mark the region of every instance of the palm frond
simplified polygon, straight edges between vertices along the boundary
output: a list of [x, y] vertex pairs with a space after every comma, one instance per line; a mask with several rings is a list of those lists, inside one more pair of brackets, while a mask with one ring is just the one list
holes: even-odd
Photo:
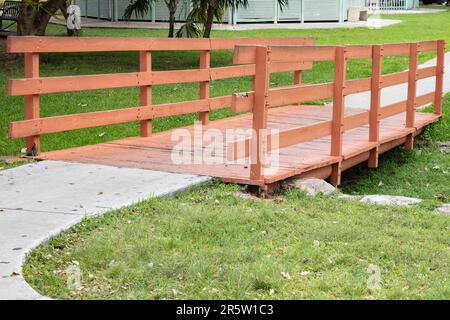
[[130, 20], [134, 13], [136, 17], [141, 16], [139, 17], [144, 17], [150, 10], [151, 6], [155, 0], [130, 0], [130, 4], [126, 7], [123, 17], [124, 20]]

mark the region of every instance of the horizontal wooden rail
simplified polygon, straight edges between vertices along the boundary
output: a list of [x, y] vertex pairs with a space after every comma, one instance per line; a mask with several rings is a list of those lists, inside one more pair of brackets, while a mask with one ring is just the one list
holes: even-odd
[[18, 138], [60, 132], [100, 126], [152, 119], [185, 114], [221, 109], [231, 104], [231, 96], [220, 97], [198, 100], [138, 107], [110, 110], [84, 113], [80, 114], [66, 115], [35, 119], [11, 122], [9, 129], [9, 138], [13, 139]]
[[[270, 89], [268, 95], [268, 107], [272, 108], [285, 105], [310, 101], [321, 99], [325, 99], [331, 97], [333, 93], [333, 83], [326, 83], [324, 84], [297, 85], [286, 87]], [[251, 92], [234, 94], [232, 102], [231, 110], [236, 113], [251, 111], [252, 109], [254, 97], [254, 91]]]
[[274, 44], [309, 45], [314, 43], [314, 38], [229, 38], [223, 39], [219, 38], [213, 39], [184, 39], [156, 38], [120, 37], [79, 37], [75, 38], [59, 37], [21, 37], [11, 36], [7, 38], [7, 53], [24, 53], [31, 52], [35, 53], [90, 52], [117, 51], [176, 51], [185, 50], [189, 51], [208, 50], [222, 50], [233, 49], [235, 45], [256, 44], [265, 45]]
[[[287, 62], [300, 61], [310, 62], [319, 61], [334, 61], [335, 57], [335, 51], [338, 46], [310, 46], [306, 45], [300, 46], [294, 44], [290, 45], [268, 45], [271, 57], [271, 61], [283, 61]], [[256, 49], [255, 45], [237, 45], [235, 52], [234, 59], [234, 64], [251, 64], [255, 62], [255, 56]], [[372, 59], [372, 45], [350, 45], [345, 47], [347, 59]], [[389, 44], [383, 45], [383, 53], [384, 57], [391, 56], [409, 55], [409, 43], [401, 43], [399, 44]], [[418, 52], [436, 51], [438, 41], [417, 42], [418, 48]]]
[[[46, 77], [37, 78], [15, 79], [8, 81], [8, 94], [11, 96], [19, 96], [33, 94], [42, 94], [90, 90], [120, 88], [133, 87], [148, 85], [158, 85], [187, 83], [217, 80], [255, 75], [255, 65], [240, 65], [237, 66], [202, 69], [182, 70], [126, 73], [86, 75], [74, 76]], [[272, 73], [311, 69], [313, 64], [305, 62], [290, 64], [281, 62], [272, 64], [270, 70]]]

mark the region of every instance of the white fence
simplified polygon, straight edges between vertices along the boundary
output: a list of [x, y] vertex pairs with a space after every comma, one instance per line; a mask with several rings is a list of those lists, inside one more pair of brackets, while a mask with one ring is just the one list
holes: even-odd
[[419, 1], [417, 0], [366, 0], [366, 7], [368, 7], [370, 11], [387, 11], [408, 10], [415, 9], [419, 8]]

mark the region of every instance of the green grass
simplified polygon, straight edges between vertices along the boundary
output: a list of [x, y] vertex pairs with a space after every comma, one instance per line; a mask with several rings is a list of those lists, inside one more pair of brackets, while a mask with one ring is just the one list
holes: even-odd
[[[364, 28], [324, 30], [295, 30], [287, 29], [240, 31], [214, 31], [213, 37], [276, 37], [311, 36], [315, 38], [318, 44], [362, 44], [444, 39], [450, 44], [450, 12], [435, 14], [390, 16], [396, 19], [403, 19], [402, 23], [382, 29], [370, 29]], [[41, 75], [46, 76], [128, 72], [138, 70], [138, 53], [122, 52], [121, 53], [43, 54], [41, 61]], [[43, 117], [101, 110], [132, 107], [138, 105], [138, 88], [126, 88], [122, 89], [101, 90], [45, 95], [41, 98], [41, 113]], [[22, 61], [1, 54], [0, 63], [0, 106], [2, 113], [0, 120], [0, 155], [18, 155], [23, 145], [22, 139], [11, 141], [7, 139], [7, 127], [10, 122], [23, 119], [24, 108], [23, 97], [6, 97], [6, 79], [22, 77]], [[138, 123], [122, 124], [47, 135], [42, 137], [42, 150], [46, 151], [102, 142], [136, 135], [140, 132]], [[154, 56], [154, 70], [187, 69], [198, 67], [198, 52], [156, 52]], [[176, 85], [154, 86], [154, 103], [174, 102], [197, 99], [199, 94], [198, 84], [180, 84]], [[167, 30], [85, 28], [82, 36], [133, 36], [164, 37]], [[212, 82], [211, 96], [231, 95], [232, 93], [249, 90], [251, 86], [251, 80], [247, 77]], [[314, 69], [304, 73], [304, 82], [315, 83], [333, 80], [332, 64], [328, 63], [316, 63]], [[191, 124], [197, 115], [193, 114], [155, 120], [154, 128], [156, 132], [180, 126]], [[367, 77], [370, 73], [370, 60], [358, 60], [349, 63], [348, 78]], [[383, 73], [405, 70], [408, 64], [407, 57], [385, 58]], [[212, 66], [232, 65], [232, 54], [229, 50], [212, 53]], [[293, 79], [292, 73], [272, 75], [271, 86], [278, 86], [292, 83]], [[61, 26], [49, 25], [48, 35], [64, 35], [65, 30]], [[216, 119], [233, 115], [228, 109], [212, 112], [212, 118]], [[427, 53], [420, 56], [421, 62], [431, 58], [431, 54]]]
[[[43, 294], [62, 299], [305, 299], [450, 299], [448, 271], [450, 255], [449, 227], [448, 218], [420, 207], [413, 208], [370, 206], [357, 202], [324, 197], [308, 198], [296, 191], [286, 191], [271, 201], [244, 200], [234, 194], [239, 187], [215, 183], [172, 198], [149, 200], [130, 208], [117, 211], [100, 218], [87, 220], [32, 253], [23, 271], [28, 282]], [[67, 270], [74, 262], [80, 265], [82, 290], [70, 290], [66, 287]], [[378, 266], [381, 272], [380, 289], [369, 289], [366, 284], [369, 277], [367, 269], [371, 264]]]

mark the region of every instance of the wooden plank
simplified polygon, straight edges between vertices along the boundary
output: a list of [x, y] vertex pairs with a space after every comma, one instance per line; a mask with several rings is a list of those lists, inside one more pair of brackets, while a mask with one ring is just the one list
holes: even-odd
[[408, 55], [410, 52], [410, 44], [408, 43], [402, 43], [398, 44], [387, 44], [383, 45], [384, 50], [383, 53], [385, 57], [390, 56], [395, 56]]
[[[408, 82], [409, 72], [410, 71], [404, 71], [402, 72], [395, 73], [384, 75], [382, 76], [381, 81], [381, 87], [384, 88], [401, 84]], [[422, 68], [417, 70], [417, 80], [419, 80], [435, 76], [436, 71], [436, 67], [434, 66], [430, 66], [432, 67], [428, 67]]]
[[406, 107], [407, 103], [406, 101], [402, 101], [400, 102], [394, 103], [390, 105], [382, 107], [380, 110], [380, 119], [384, 119], [392, 116], [406, 111]]
[[361, 112], [363, 113], [358, 113], [350, 116], [346, 116], [343, 121], [343, 131], [347, 131], [361, 126], [367, 125], [369, 122], [369, 112]]
[[265, 156], [267, 145], [267, 141], [265, 136], [267, 128], [267, 98], [269, 87], [270, 76], [269, 69], [270, 53], [267, 47], [258, 47], [256, 50], [256, 58], [255, 89], [255, 95], [252, 128], [255, 135], [252, 140], [250, 175], [250, 179], [254, 181], [259, 181], [264, 179], [263, 172], [263, 167], [265, 163]]
[[111, 51], [167, 51], [190, 50], [222, 50], [233, 49], [236, 44], [283, 44], [310, 45], [314, 44], [314, 39], [297, 37], [293, 38], [246, 38], [188, 39], [175, 38], [175, 39], [139, 37], [85, 37], [75, 38], [53, 37], [39, 37], [35, 36], [23, 37], [10, 36], [7, 40], [7, 53], [19, 53], [34, 52], [38, 53], [49, 52], [88, 52]]
[[57, 116], [37, 119], [13, 122], [10, 123], [9, 132], [9, 136], [11, 139], [58, 132], [108, 125], [134, 121], [144, 120], [153, 118], [152, 107], [138, 107], [136, 108], [132, 108], [102, 111], [85, 113], [81, 114]]
[[427, 105], [433, 103], [435, 98], [435, 92], [431, 92], [431, 93], [426, 94], [416, 97], [415, 103], [417, 109], [418, 106], [419, 107]]
[[[27, 78], [39, 78], [39, 53], [26, 53], [24, 56], [24, 76]], [[40, 117], [40, 96], [35, 94], [25, 96], [25, 120], [36, 119]], [[29, 136], [25, 139], [26, 147], [26, 154], [30, 156], [37, 156], [40, 152], [40, 139], [39, 135], [32, 135], [34, 136]]]
[[[411, 43], [409, 47], [410, 49], [409, 71], [408, 82], [408, 89], [406, 115], [406, 128], [413, 128], [415, 121], [416, 100], [417, 88], [417, 80], [418, 58], [419, 53], [418, 50], [418, 43]], [[405, 144], [405, 150], [413, 150], [414, 135], [409, 135]]]
[[[372, 56], [371, 101], [369, 115], [369, 142], [379, 143], [379, 131], [381, 111], [381, 90], [382, 68], [383, 46], [377, 45], [373, 47]], [[369, 168], [377, 168], [379, 155], [378, 148], [378, 144], [377, 147], [371, 150], [370, 149], [370, 153], [368, 163]]]
[[433, 40], [431, 41], [418, 42], [418, 50], [419, 52], [423, 52], [436, 51], [436, 49], [437, 51], [438, 41]]
[[231, 107], [232, 103], [232, 97], [231, 95], [229, 96], [225, 96], [210, 98], [208, 99], [209, 103], [209, 109], [210, 111], [215, 110], [222, 109], [226, 107]]
[[257, 44], [261, 45], [278, 44], [308, 45], [314, 45], [315, 39], [311, 37], [304, 37], [306, 38], [298, 37], [290, 37], [288, 38], [211, 38], [211, 50], [220, 50], [233, 49], [237, 45], [246, 45]]
[[402, 84], [408, 81], [408, 77], [409, 73], [408, 71], [402, 71], [404, 72], [399, 72], [390, 74], [382, 75], [380, 84], [382, 88], [386, 88], [392, 86], [399, 85], [397, 84]]
[[362, 79], [357, 79], [347, 80], [346, 82], [346, 86], [344, 90], [345, 95], [347, 95], [355, 93], [365, 92], [370, 90], [371, 86], [371, 78], [364, 78]]
[[268, 97], [269, 107], [274, 107], [307, 101], [311, 101], [329, 98], [333, 95], [333, 83], [326, 83], [324, 84], [303, 85], [297, 86], [293, 86], [278, 88], [270, 89]]
[[[209, 70], [210, 66], [210, 51], [208, 50], [204, 50], [200, 52], [200, 70]], [[200, 82], [200, 98], [201, 100], [206, 99], [208, 99], [210, 95], [210, 81], [209, 80]], [[203, 111], [205, 112], [200, 112], [199, 117], [199, 121], [203, 124], [201, 125], [206, 125], [209, 121], [209, 111]]]
[[[300, 86], [302, 83], [302, 70], [298, 69], [300, 70], [295, 70], [294, 73], [294, 77], [293, 84], [296, 86]], [[300, 105], [300, 103], [296, 103], [295, 105]]]
[[[329, 98], [333, 95], [333, 83], [323, 83], [325, 84], [301, 85], [270, 89], [268, 96], [268, 104], [269, 108], [286, 105]], [[253, 107], [254, 92], [247, 92], [245, 93], [238, 93], [233, 95], [232, 105], [231, 110], [236, 113], [251, 111]]]
[[[69, 76], [22, 79], [14, 79], [8, 81], [8, 95], [13, 96], [67, 92], [102, 89], [123, 88], [127, 87], [144, 86], [198, 82], [207, 82], [211, 80], [216, 80], [237, 77], [254, 75], [255, 65], [243, 65], [241, 66], [236, 66], [195, 70], [156, 71], [108, 74]], [[304, 70], [312, 68], [311, 63], [296, 63], [294, 64], [282, 63], [271, 64], [271, 72], [282, 72], [300, 69]]]
[[[270, 45], [269, 47], [271, 51], [272, 61], [288, 62], [297, 61], [309, 62], [318, 61], [334, 60], [335, 47], [333, 46], [277, 46]], [[234, 54], [234, 64], [250, 64], [255, 63], [256, 55], [256, 48], [259, 46], [249, 45], [237, 45]]]
[[[333, 102], [332, 129], [331, 127], [331, 147], [330, 156], [342, 157], [343, 133], [344, 110], [345, 100], [344, 90], [346, 79], [346, 71], [347, 67], [346, 52], [346, 47], [337, 47], [335, 51], [335, 74], [334, 79]], [[339, 185], [341, 180], [341, 162], [340, 162], [332, 166], [332, 173], [330, 179], [331, 183], [335, 185]]]
[[210, 110], [210, 102], [219, 110], [222, 103], [226, 105], [226, 99], [230, 100], [230, 97], [221, 97], [204, 100], [199, 100], [139, 107], [75, 114], [12, 122], [9, 129], [9, 137], [12, 139], [37, 135], [74, 130], [93, 127], [130, 122], [147, 120], [164, 117], [198, 112], [202, 112]]
[[206, 99], [202, 100], [186, 101], [185, 102], [166, 104], [158, 105], [154, 105], [152, 109], [153, 109], [153, 118], [159, 118], [177, 115], [188, 114], [198, 112], [204, 112], [209, 111], [209, 101]]
[[370, 45], [349, 45], [351, 46], [347, 46], [347, 59], [370, 59], [372, 56], [372, 46]]
[[104, 89], [132, 87], [169, 84], [185, 83], [207, 81], [210, 79], [209, 70], [178, 70], [174, 71], [138, 72], [113, 74], [84, 75], [76, 76], [48, 77], [32, 79], [19, 79], [9, 80], [8, 85], [8, 94], [12, 96], [65, 92]]
[[437, 55], [436, 76], [435, 95], [434, 99], [435, 109], [435, 114], [441, 115], [442, 113], [443, 90], [444, 72], [445, 47], [445, 40], [439, 40], [437, 44]]
[[[269, 134], [267, 137], [267, 153], [276, 149], [285, 148], [296, 144], [321, 138], [331, 134], [331, 121], [325, 121], [292, 129], [280, 131], [278, 134]], [[237, 160], [249, 157], [250, 154], [252, 139], [248, 137], [247, 139], [239, 140], [229, 144], [227, 147], [228, 160]], [[271, 143], [277, 138], [279, 140], [278, 144]]]
[[[151, 52], [147, 51], [141, 51], [139, 55], [140, 58], [139, 63], [139, 72], [151, 72], [152, 68], [152, 56]], [[140, 87], [140, 105], [144, 107], [150, 107], [152, 104], [152, 87], [147, 85]], [[147, 119], [140, 122], [140, 133], [141, 137], [148, 137], [152, 135], [152, 119]]]
[[20, 37], [12, 36], [7, 38], [7, 53], [29, 53], [34, 52], [38, 53], [59, 52], [89, 52], [112, 51], [168, 51], [191, 50], [210, 50], [210, 39], [182, 39], [134, 37], [38, 37], [32, 36]]

